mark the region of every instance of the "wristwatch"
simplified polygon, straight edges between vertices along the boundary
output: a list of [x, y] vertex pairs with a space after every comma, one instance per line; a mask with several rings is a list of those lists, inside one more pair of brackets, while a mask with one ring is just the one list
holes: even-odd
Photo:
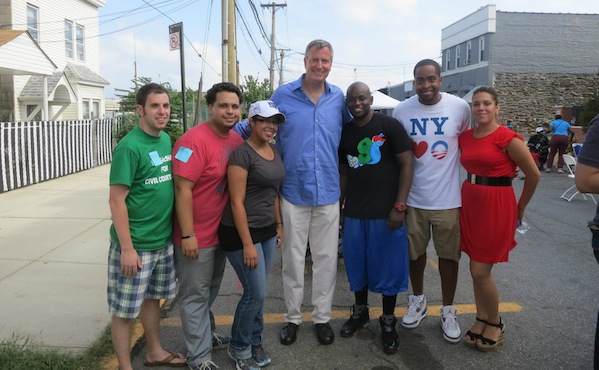
[[397, 202], [394, 204], [394, 208], [400, 212], [405, 212], [407, 209], [407, 205], [405, 203], [401, 202]]

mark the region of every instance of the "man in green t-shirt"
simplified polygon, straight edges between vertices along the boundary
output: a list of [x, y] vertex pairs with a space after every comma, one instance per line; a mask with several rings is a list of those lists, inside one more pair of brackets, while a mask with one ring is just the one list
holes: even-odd
[[162, 131], [166, 126], [170, 116], [170, 98], [167, 90], [159, 84], [150, 83], [140, 88], [136, 96], [136, 108], [140, 118], [139, 124], [119, 142], [114, 151], [110, 173], [110, 190], [109, 201], [113, 223], [110, 229], [111, 239], [108, 266], [108, 299], [109, 311], [112, 315], [112, 340], [121, 370], [132, 370], [130, 354], [130, 321], [140, 315], [147, 342], [146, 366], [163, 366], [180, 367], [187, 366], [185, 356], [164, 350], [161, 345], [159, 335], [160, 299], [174, 298], [176, 285], [172, 241], [172, 214], [174, 199], [171, 158], [171, 144], [169, 136]]

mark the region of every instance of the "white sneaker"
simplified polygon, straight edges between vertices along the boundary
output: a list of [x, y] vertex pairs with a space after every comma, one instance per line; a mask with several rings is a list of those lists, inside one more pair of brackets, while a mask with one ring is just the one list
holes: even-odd
[[424, 317], [426, 317], [427, 311], [426, 299], [424, 294], [421, 299], [414, 295], [409, 295], [409, 301], [407, 311], [402, 320], [402, 325], [404, 328], [411, 329], [416, 328]]
[[461, 339], [461, 330], [457, 322], [456, 316], [457, 312], [454, 306], [450, 305], [446, 306], [443, 306], [441, 310], [441, 319], [440, 323], [443, 331], [443, 338], [447, 341], [451, 343], [458, 343]]

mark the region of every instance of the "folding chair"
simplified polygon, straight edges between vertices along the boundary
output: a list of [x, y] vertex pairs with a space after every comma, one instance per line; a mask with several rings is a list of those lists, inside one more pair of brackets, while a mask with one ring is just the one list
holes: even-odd
[[574, 143], [573, 145], [572, 143], [572, 148], [574, 155], [577, 161], [581, 149], [583, 144], [582, 144]]
[[[573, 185], [567, 189], [560, 197], [561, 199], [565, 199], [570, 202], [576, 195], [580, 193], [586, 201], [587, 194], [592, 199], [595, 204], [597, 204], [597, 202], [593, 195], [589, 193], [581, 193], [576, 189], [576, 185]], [[563, 157], [565, 165], [569, 172], [568, 177], [574, 179], [575, 177], [574, 170], [576, 166], [576, 160], [573, 156], [564, 154]], [[572, 191], [572, 193], [568, 193]]]

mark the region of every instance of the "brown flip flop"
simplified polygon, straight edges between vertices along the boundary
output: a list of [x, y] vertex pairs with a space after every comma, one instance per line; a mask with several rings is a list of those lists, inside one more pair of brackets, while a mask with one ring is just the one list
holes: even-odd
[[185, 357], [181, 354], [173, 352], [168, 352], [171, 354], [162, 360], [150, 362], [148, 361], [144, 361], [143, 365], [145, 366], [152, 367], [160, 366], [175, 367], [183, 367], [187, 366], [187, 362], [177, 363], [175, 363], [171, 362], [175, 359], [185, 359]]

